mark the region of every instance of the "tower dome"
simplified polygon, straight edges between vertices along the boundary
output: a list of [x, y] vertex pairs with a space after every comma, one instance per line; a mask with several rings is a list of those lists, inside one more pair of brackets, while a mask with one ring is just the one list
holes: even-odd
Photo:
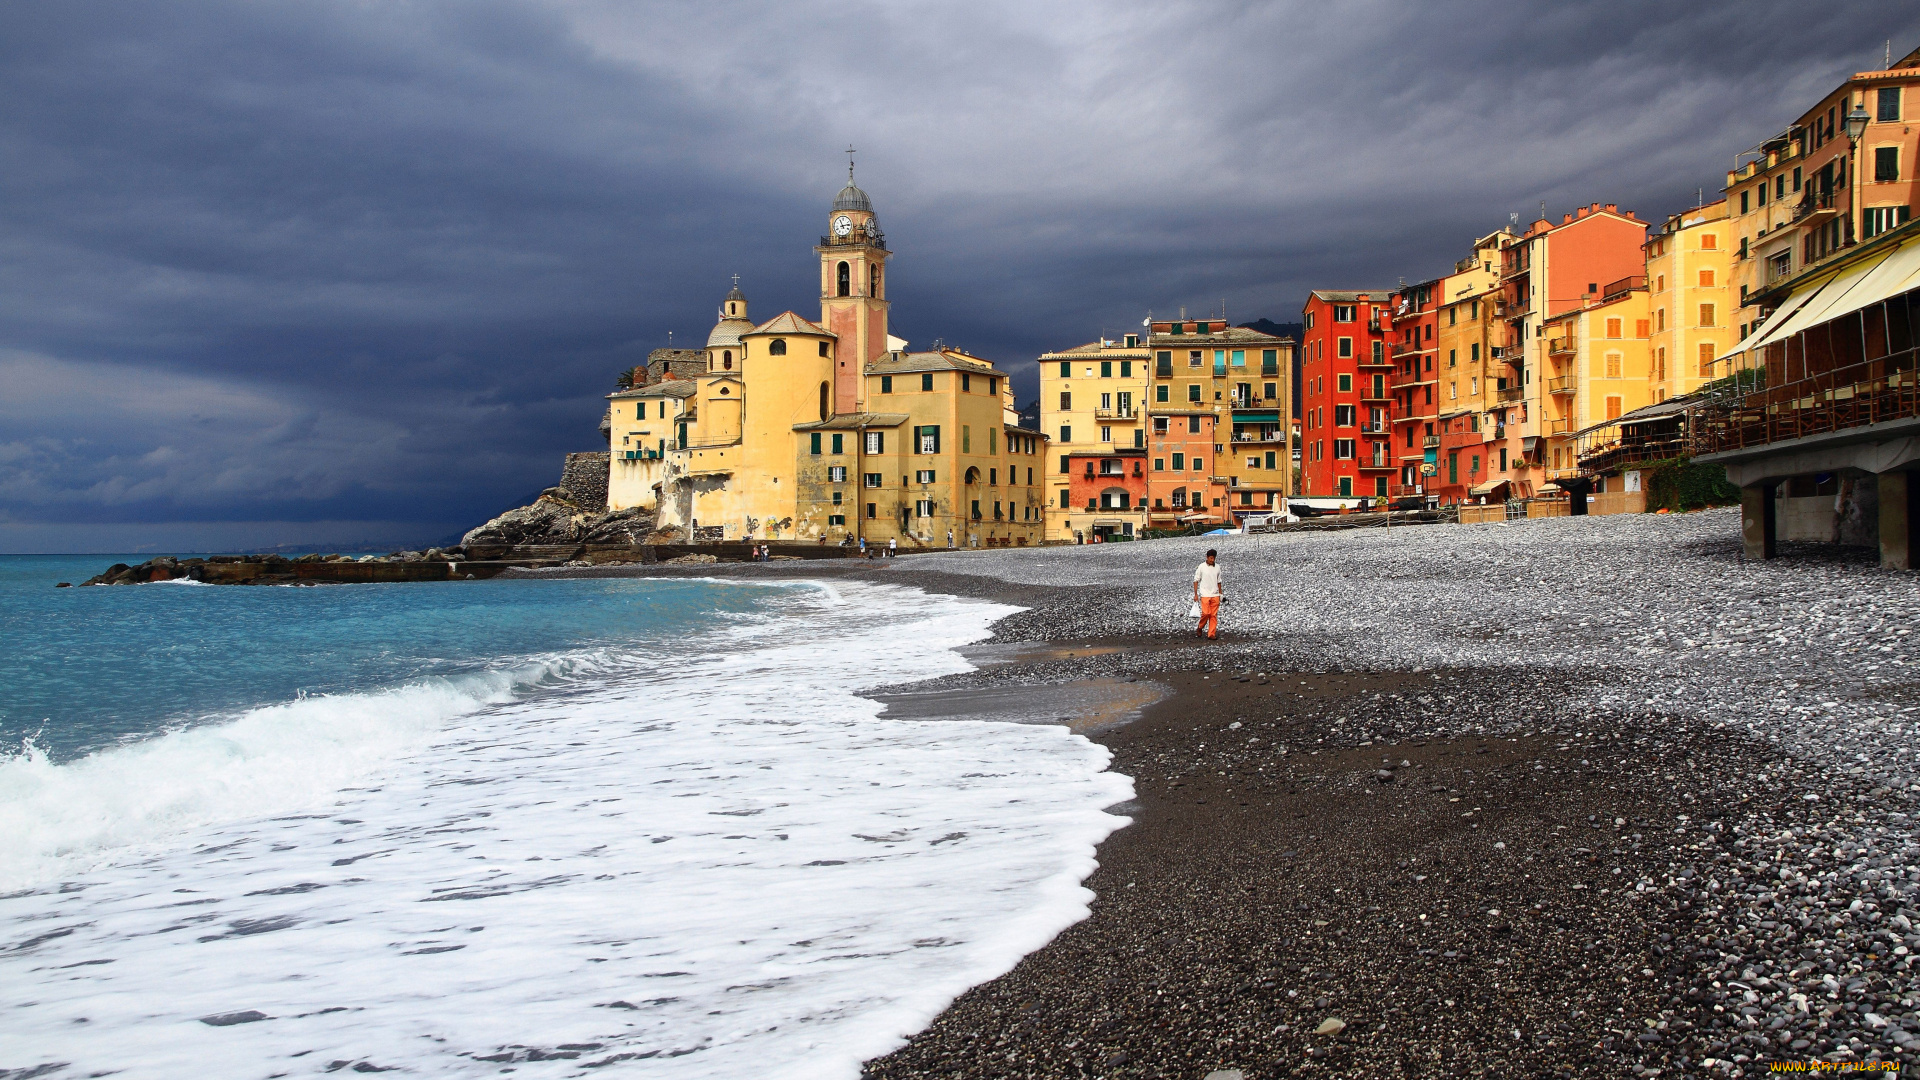
[[832, 211], [861, 211], [872, 213], [873, 209], [869, 196], [853, 183], [850, 175], [848, 184], [837, 194], [832, 206]]

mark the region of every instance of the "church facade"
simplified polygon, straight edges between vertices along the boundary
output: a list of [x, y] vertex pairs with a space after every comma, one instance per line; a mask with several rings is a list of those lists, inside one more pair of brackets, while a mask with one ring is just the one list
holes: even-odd
[[819, 255], [821, 311], [817, 322], [789, 310], [757, 325], [737, 284], [723, 301], [699, 371], [682, 361], [649, 365], [634, 387], [609, 395], [609, 509], [653, 508], [657, 530], [674, 530], [693, 542], [758, 541], [897, 544], [906, 548], [1007, 546], [1039, 543], [1045, 531], [1045, 435], [1019, 425], [1010, 378], [990, 362], [950, 347], [916, 352], [888, 332], [888, 260], [891, 254], [867, 194], [851, 181], [833, 201]]

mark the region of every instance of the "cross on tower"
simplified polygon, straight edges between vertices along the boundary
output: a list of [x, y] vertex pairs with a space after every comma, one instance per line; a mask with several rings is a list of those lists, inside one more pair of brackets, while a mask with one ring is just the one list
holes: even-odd
[[854, 155], [856, 151], [852, 144], [849, 144], [848, 150], [844, 152], [849, 156], [849, 184], [853, 184], [854, 170]]
[[732, 275], [732, 282], [735, 289], [737, 289], [740, 274], [736, 273]]

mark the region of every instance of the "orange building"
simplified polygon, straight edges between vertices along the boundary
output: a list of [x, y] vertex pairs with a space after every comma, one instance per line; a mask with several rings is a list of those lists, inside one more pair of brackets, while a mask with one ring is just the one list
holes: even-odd
[[1772, 311], [1765, 300], [1806, 272], [1913, 218], [1920, 196], [1920, 48], [1883, 70], [1854, 73], [1784, 130], [1743, 153], [1753, 157], [1727, 173], [1726, 197], [1731, 231], [1736, 237], [1730, 274], [1743, 312], [1732, 324], [1737, 337], [1744, 338]]
[[1644, 251], [1646, 224], [1613, 204], [1591, 204], [1563, 217], [1558, 225], [1541, 218], [1502, 250], [1502, 291], [1498, 313], [1507, 326], [1501, 355], [1509, 386], [1520, 389], [1515, 402], [1502, 402], [1503, 427], [1520, 441], [1521, 456], [1509, 459], [1508, 477], [1518, 495], [1537, 494], [1547, 481], [1546, 471], [1556, 459], [1564, 463], [1573, 458], [1573, 434], [1581, 426], [1568, 396], [1554, 393], [1574, 377], [1575, 351], [1551, 352], [1545, 330], [1550, 320], [1616, 296], [1645, 292]]

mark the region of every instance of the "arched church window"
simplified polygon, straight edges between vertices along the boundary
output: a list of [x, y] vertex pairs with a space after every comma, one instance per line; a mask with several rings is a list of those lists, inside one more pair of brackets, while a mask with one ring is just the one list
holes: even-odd
[[723, 370], [731, 370], [733, 359], [730, 349], [723, 351]]
[[728, 307], [728, 313], [730, 317], [737, 314], [737, 302], [729, 302]]
[[775, 339], [770, 343], [768, 351], [769, 355], [778, 356], [783, 356], [787, 354], [787, 345], [784, 339]]
[[829, 418], [829, 383], [823, 380], [819, 385], [818, 395], [819, 399], [818, 409], [819, 419], [823, 422]]
[[843, 261], [838, 264], [837, 277], [837, 296], [842, 297], [850, 296], [850, 267], [847, 262]]
[[879, 269], [877, 264], [869, 266], [869, 288], [868, 292], [869, 296], [876, 298], [880, 297], [879, 276]]

